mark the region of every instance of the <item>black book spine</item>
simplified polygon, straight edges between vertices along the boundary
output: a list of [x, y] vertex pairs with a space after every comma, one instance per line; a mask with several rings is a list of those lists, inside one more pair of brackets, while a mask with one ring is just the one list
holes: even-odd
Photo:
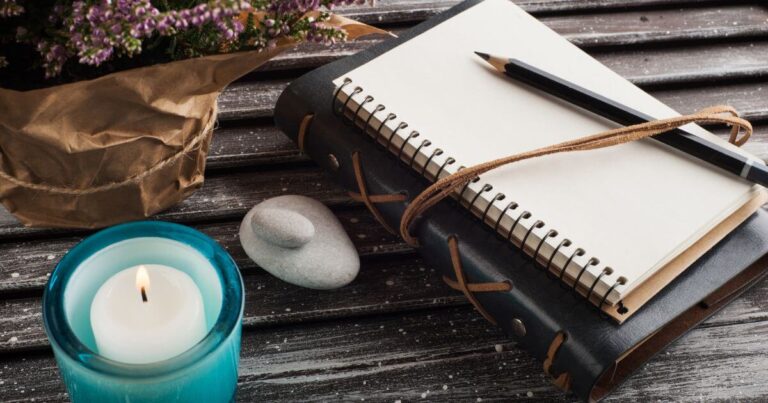
[[[549, 374], [556, 376], [569, 375], [571, 392], [585, 400], [600, 400], [648, 359], [766, 274], [765, 266], [768, 261], [768, 213], [760, 210], [660, 292], [639, 311], [621, 325], [605, 319], [580, 295], [554, 281], [527, 256], [453, 201], [445, 200], [430, 210], [426, 216], [416, 222], [412, 230], [420, 242], [419, 252], [426, 262], [449, 278], [455, 278], [448, 242], [449, 236], [457, 239], [464, 273], [469, 283], [510, 281], [512, 288], [505, 292], [479, 292], [473, 294], [480, 304], [507, 334], [543, 364]], [[481, 0], [467, 0], [390, 40], [315, 70], [292, 82], [279, 98], [275, 110], [275, 124], [295, 141], [303, 143], [303, 150], [346, 189], [359, 193], [353, 167], [352, 155], [358, 154], [368, 191], [372, 194], [404, 194], [411, 200], [429, 184], [419, 173], [397, 160], [395, 155], [381, 148], [347, 121], [336, 116], [332, 110], [335, 79], [392, 48], [419, 35], [437, 24], [481, 2]], [[384, 220], [397, 229], [407, 201], [376, 204]], [[715, 305], [698, 303], [727, 288], [732, 290]], [[558, 335], [565, 335], [564, 341], [550, 358], [547, 353]], [[300, 137], [302, 125], [306, 129]]]
[[[712, 314], [767, 273], [763, 268], [768, 262], [768, 213], [759, 211], [689, 268], [621, 326], [603, 318], [596, 308], [570, 289], [551, 279], [532, 259], [494, 232], [453, 200], [444, 200], [414, 225], [413, 229], [420, 242], [419, 253], [427, 263], [452, 279], [456, 279], [447, 239], [457, 238], [464, 273], [469, 283], [509, 282], [513, 286], [509, 291], [472, 293], [479, 303], [508, 335], [542, 363], [543, 369], [555, 378], [568, 374], [571, 392], [585, 400], [600, 400], [644, 362], [685, 332]], [[348, 191], [359, 192], [353, 168], [353, 154], [359, 156], [369, 194], [406, 194], [409, 200], [423, 190], [429, 183], [414, 170], [399, 162], [395, 155], [383, 149], [346, 119], [336, 116], [331, 108], [334, 90], [332, 81], [362, 60], [345, 59], [341, 65], [335, 64], [317, 70], [293, 82], [279, 98], [275, 111], [276, 125], [297, 142], [303, 136], [303, 150]], [[388, 225], [397, 228], [408, 200], [375, 205]], [[716, 291], [731, 287], [734, 280], [738, 285], [715, 305], [699, 304]], [[614, 366], [631, 349], [633, 358], [623, 367]], [[566, 336], [553, 355], [549, 354], [553, 344], [560, 336]], [[305, 126], [304, 135], [299, 135], [303, 121]], [[645, 343], [653, 335], [657, 342]]]
[[[575, 317], [592, 316], [599, 318], [594, 307], [588, 304], [583, 297], [561, 287], [544, 273], [531, 258], [503, 239], [452, 200], [446, 200], [429, 212], [429, 220], [423, 220], [414, 230], [421, 243], [419, 251], [424, 261], [450, 279], [455, 278], [448, 242], [449, 237], [457, 238], [462, 262], [468, 283], [510, 282], [513, 288], [506, 292], [474, 293], [475, 298], [507, 334], [542, 362], [546, 360], [551, 343], [564, 329], [556, 318], [548, 316], [548, 309], [538, 306], [544, 293], [554, 299], [556, 305], [567, 307]], [[413, 197], [428, 185], [427, 180], [397, 161], [396, 157], [359, 132], [347, 119], [338, 117], [331, 112], [330, 93], [324, 110], [313, 110], [311, 106], [324, 104], [310, 100], [317, 89], [304, 88], [304, 82], [288, 87], [279, 99], [275, 111], [275, 124], [295, 141], [299, 140], [300, 123], [309, 115], [313, 116], [303, 136], [304, 151], [349, 192], [359, 192], [353, 169], [352, 154], [358, 153], [365, 175], [365, 182], [371, 194], [405, 194]], [[576, 360], [567, 362], [559, 358], [568, 354], [560, 352], [553, 358], [549, 373], [554, 375], [571, 374], [572, 390], [585, 399], [595, 379], [605, 367], [592, 361], [588, 368], [581, 368], [582, 362]], [[377, 207], [391, 228], [397, 228], [406, 203], [380, 203]], [[613, 327], [609, 322], [602, 319], [596, 322], [602, 326]]]

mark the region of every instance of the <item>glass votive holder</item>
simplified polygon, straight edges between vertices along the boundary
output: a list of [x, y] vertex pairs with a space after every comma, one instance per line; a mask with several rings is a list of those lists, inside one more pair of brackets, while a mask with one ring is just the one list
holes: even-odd
[[[157, 221], [141, 221], [118, 225], [101, 231], [87, 238], [70, 250], [56, 266], [45, 289], [43, 300], [43, 321], [62, 377], [72, 402], [233, 402], [236, 391], [244, 300], [243, 282], [237, 266], [227, 252], [211, 238], [187, 226]], [[99, 355], [91, 328], [90, 310], [95, 294], [104, 282], [118, 272], [130, 267], [146, 264], [160, 264], [175, 268], [188, 274], [199, 288], [202, 296], [208, 332], [201, 341], [180, 354], [165, 360], [144, 364], [133, 364], [118, 362]]]

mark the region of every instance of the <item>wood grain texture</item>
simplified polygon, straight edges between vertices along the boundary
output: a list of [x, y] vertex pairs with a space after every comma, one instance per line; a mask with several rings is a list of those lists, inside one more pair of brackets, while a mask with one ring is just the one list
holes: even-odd
[[[197, 220], [215, 220], [238, 219], [249, 209], [264, 199], [284, 194], [300, 194], [317, 199], [331, 206], [354, 205], [343, 190], [338, 187], [331, 179], [317, 168], [300, 168], [274, 171], [250, 171], [222, 172], [206, 177], [205, 185], [191, 196], [167, 211], [157, 214], [152, 218], [177, 222], [191, 222]], [[2, 211], [0, 215], [0, 239], [9, 237], [30, 236], [42, 234], [63, 234], [73, 231], [22, 227], [8, 212]]]
[[[678, 88], [672, 87], [668, 89], [648, 88], [648, 92], [657, 97], [674, 109], [682, 113], [692, 112], [708, 106], [727, 103], [737, 108], [744, 117], [756, 121], [768, 120], [768, 82], [760, 80], [752, 82], [741, 82], [734, 84], [724, 84], [716, 82], [700, 86]], [[274, 105], [278, 97], [288, 84], [288, 80], [264, 81], [236, 83], [227, 88], [219, 97], [219, 120], [233, 120], [272, 117]], [[691, 70], [696, 68], [692, 65]]]
[[[463, 296], [444, 285], [439, 274], [433, 269], [426, 266], [418, 258], [405, 256], [385, 259], [364, 260], [359, 276], [351, 285], [335, 291], [320, 291], [303, 289], [283, 282], [257, 268], [251, 263], [247, 266], [242, 266], [246, 291], [246, 303], [243, 323], [246, 328], [261, 328], [312, 321], [327, 321], [333, 319], [375, 315], [393, 312], [402, 312], [468, 304]], [[43, 329], [40, 296], [26, 298], [0, 300], [0, 355], [35, 349], [45, 349], [49, 344]], [[762, 321], [768, 321], [768, 281], [763, 281], [727, 307], [720, 313], [707, 321], [705, 326], [720, 326]]]
[[519, 0], [514, 2], [531, 13], [536, 14], [544, 12], [571, 11], [598, 10], [609, 10], [635, 8], [662, 7], [677, 7], [685, 5], [697, 5], [716, 4], [722, 0], [581, 0], [577, 1], [569, 0]]
[[[642, 43], [660, 43], [694, 39], [754, 37], [765, 33], [768, 28], [768, 22], [765, 18], [768, 10], [756, 3], [742, 5], [737, 3], [729, 7], [682, 7], [677, 3], [678, 7], [629, 11], [612, 11], [607, 7], [599, 13], [593, 13], [541, 16], [540, 20], [573, 42], [585, 46], [611, 46]], [[370, 24], [416, 23], [441, 12], [460, 2], [455, 0], [442, 1], [428, 0], [379, 0], [375, 8], [357, 7], [342, 8], [339, 13]], [[587, 11], [596, 8], [591, 6], [599, 2], [583, 2], [579, 0], [570, 3], [581, 3]], [[525, 10], [534, 11], [531, 3], [518, 2]], [[537, 13], [546, 13], [547, 9], [540, 2]], [[572, 10], [577, 10], [581, 5], [572, 5]], [[629, 6], [632, 2], [624, 2], [623, 6]], [[668, 1], [667, 6], [676, 4]], [[553, 8], [549, 11], [559, 11]]]
[[311, 161], [308, 157], [300, 153], [294, 142], [271, 123], [246, 121], [243, 125], [240, 121], [237, 125], [232, 125], [221, 127], [215, 130], [208, 156], [206, 167], [207, 171], [248, 166], [258, 166], [278, 164], [285, 164]]
[[[311, 161], [306, 155], [302, 155], [294, 143], [287, 136], [274, 126], [258, 125], [219, 129], [214, 137], [209, 156], [207, 169], [214, 170], [247, 166], [268, 166]], [[768, 124], [755, 124], [753, 137], [742, 147], [764, 160], [768, 159]], [[712, 128], [713, 132], [726, 139], [728, 138], [728, 130], [724, 128]]]
[[[305, 168], [296, 170], [236, 173], [231, 176], [225, 169], [209, 174], [205, 186], [179, 206], [157, 215], [157, 219], [191, 223], [213, 217], [225, 219], [238, 218], [251, 206], [261, 200], [276, 195], [290, 193], [311, 194], [331, 206], [348, 206], [355, 205], [337, 185], [316, 169]], [[242, 163], [255, 166], [307, 161], [305, 157], [301, 156], [292, 141], [274, 127], [262, 127], [254, 126], [250, 128], [226, 129], [226, 134], [215, 138], [212, 147], [218, 152], [209, 158], [218, 160], [219, 168], [236, 167]], [[88, 233], [84, 231], [60, 229], [28, 228], [22, 226], [5, 209], [0, 209], [0, 240], [26, 238], [35, 239], [42, 236], [58, 236], [75, 233]], [[758, 125], [752, 139], [742, 147], [764, 160], [768, 160], [768, 125]], [[278, 188], [272, 180], [277, 177], [284, 178], [283, 182], [293, 185]], [[248, 181], [253, 187], [242, 186], [242, 175], [251, 175]], [[727, 139], [727, 131], [720, 129], [714, 132]], [[315, 188], [304, 188], [308, 183]], [[5, 270], [0, 263], [0, 274]], [[252, 152], [240, 152], [250, 148]], [[263, 149], [260, 144], [267, 144]], [[232, 188], [227, 184], [233, 182]]]
[[[331, 205], [348, 205], [352, 202], [330, 179], [315, 168], [257, 171], [250, 170], [231, 173], [224, 168], [266, 165], [307, 161], [288, 138], [272, 126], [253, 125], [224, 128], [216, 132], [209, 160], [213, 161], [205, 186], [191, 197], [173, 208], [155, 216], [159, 219], [190, 223], [202, 219], [228, 219], [242, 215], [246, 209], [263, 199], [281, 194], [302, 193], [315, 197]], [[651, 91], [654, 95], [683, 113], [693, 112], [706, 106], [722, 103], [733, 105], [746, 117], [756, 122], [768, 120], [768, 96], [765, 92], [767, 87], [761, 84], [746, 83], [705, 88]], [[67, 233], [72, 230], [60, 230], [24, 228], [6, 210], [0, 210], [0, 239]], [[757, 126], [755, 136], [744, 148], [764, 159], [768, 158], [768, 126]]]
[[[267, 332], [246, 330], [243, 335], [238, 401], [270, 401], [279, 402], [377, 399], [413, 401], [423, 397], [435, 401], [477, 401], [506, 401], [516, 398], [535, 400], [569, 401], [544, 377], [540, 364], [518, 348], [497, 329], [486, 323], [469, 307], [450, 308], [279, 327]], [[713, 325], [696, 328], [661, 354], [609, 397], [606, 401], [693, 400], [704, 398], [730, 398], [737, 395], [744, 400], [762, 400], [767, 398], [768, 369], [761, 358], [768, 354], [768, 344], [763, 342], [768, 322], [758, 321], [726, 326]], [[23, 400], [33, 396], [43, 401], [62, 401], [67, 398], [52, 358], [47, 352], [21, 358], [1, 359], [0, 394], [8, 401]], [[714, 340], [720, 348], [711, 348]]]
[[[758, 39], [749, 41], [732, 43], [689, 43], [682, 45], [672, 45], [660, 48], [631, 46], [614, 49], [598, 49], [586, 48], [588, 53], [604, 64], [636, 84], [644, 86], [653, 85], [676, 84], [730, 79], [761, 78], [768, 76], [768, 43]], [[315, 44], [304, 44], [279, 55], [261, 68], [258, 73], [276, 70], [305, 69], [319, 66], [356, 53], [385, 40], [387, 38], [371, 37], [338, 44], [328, 47]], [[402, 29], [393, 29], [392, 33], [399, 34]], [[249, 76], [255, 78], [258, 74]]]
[[[363, 207], [350, 201], [342, 190], [298, 152], [292, 142], [271, 124], [272, 106], [285, 85], [301, 72], [377, 44], [380, 37], [328, 47], [306, 45], [285, 53], [225, 91], [220, 99], [222, 126], [216, 131], [209, 156], [206, 185], [188, 200], [155, 218], [190, 224], [215, 238], [231, 253], [243, 271], [247, 295], [238, 401], [443, 401], [573, 401], [553, 388], [537, 362], [474, 312], [461, 295], [444, 286], [435, 272], [424, 266], [409, 247], [380, 228]], [[518, 4], [619, 73], [684, 113], [714, 104], [731, 103], [757, 124], [755, 137], [744, 148], [768, 159], [768, 7], [759, 2], [708, 0], [518, 0]], [[768, 281], [762, 282], [655, 358], [606, 400], [613, 402], [633, 401], [768, 400], [768, 366], [764, 365], [768, 350]], [[48, 274], [61, 255], [90, 231], [23, 228], [5, 212], [0, 213], [0, 401], [63, 401], [67, 398], [42, 328], [39, 297]], [[252, 205], [266, 198], [287, 193], [305, 194], [325, 202], [341, 220], [364, 260], [359, 278], [349, 286], [333, 292], [310, 291], [282, 283], [253, 264], [243, 252], [236, 237], [239, 220]], [[375, 7], [341, 8], [343, 14], [398, 31], [452, 6], [457, 0], [379, 0]]]
[[[243, 324], [246, 329], [271, 327], [279, 325], [388, 313], [467, 304], [462, 295], [444, 286], [440, 277], [433, 269], [427, 268], [419, 259], [403, 258], [364, 260], [358, 279], [348, 286], [334, 291], [309, 290], [288, 284], [253, 266], [243, 268], [246, 299]], [[49, 344], [42, 327], [41, 297], [0, 300], [0, 355], [25, 350], [47, 348]]]
[[[42, 242], [35, 240], [24, 240], [0, 243], [0, 294], [16, 291], [40, 291], [58, 260], [88, 233], [83, 233], [75, 236], [57, 237]], [[381, 227], [363, 206], [335, 212], [337, 216], [357, 248], [359, 254], [364, 258], [382, 255], [410, 252], [412, 249]], [[212, 237], [228, 251], [245, 274], [249, 274], [253, 271], [261, 272], [245, 254], [241, 247], [237, 236], [243, 211], [236, 220], [217, 223], [198, 224], [193, 227]]]

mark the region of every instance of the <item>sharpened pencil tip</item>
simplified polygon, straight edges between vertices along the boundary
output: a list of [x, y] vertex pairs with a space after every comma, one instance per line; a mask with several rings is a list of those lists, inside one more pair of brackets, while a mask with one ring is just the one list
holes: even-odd
[[505, 70], [505, 66], [508, 60], [500, 57], [491, 55], [486, 53], [480, 52], [475, 51], [475, 53], [499, 71], [504, 72]]

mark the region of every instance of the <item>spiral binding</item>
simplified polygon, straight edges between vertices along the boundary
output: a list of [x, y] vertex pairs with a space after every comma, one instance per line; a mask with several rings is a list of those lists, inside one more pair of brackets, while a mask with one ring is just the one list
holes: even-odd
[[[387, 109], [385, 105], [379, 104], [370, 112], [365, 109], [365, 105], [375, 102], [375, 97], [366, 94], [353, 110], [349, 106], [354, 97], [365, 92], [361, 86], [355, 86], [350, 93], [344, 92], [345, 100], [340, 96], [346, 86], [352, 85], [353, 80], [346, 76], [334, 92], [332, 102], [332, 112], [336, 115], [344, 118], [348, 123], [361, 129], [364, 134], [386, 149], [398, 159], [412, 169], [418, 155], [423, 149], [432, 145], [430, 139], [422, 139], [419, 145], [412, 144], [421, 134], [413, 129], [398, 148], [394, 149], [394, 141], [398, 132], [408, 128], [408, 122], [400, 121], [388, 137], [384, 138], [383, 130], [389, 122], [397, 119], [397, 114], [390, 112], [382, 119], [380, 114]], [[579, 293], [578, 285], [587, 286], [580, 283], [583, 274], [599, 264], [599, 259], [591, 256], [580, 270], [571, 284], [567, 284], [565, 276], [570, 265], [578, 258], [587, 255], [583, 248], [576, 248], [556, 275], [552, 268], [554, 259], [560, 251], [573, 245], [568, 238], [563, 238], [548, 257], [542, 256], [541, 250], [547, 239], [559, 237], [559, 231], [549, 228], [529, 255], [533, 266], [539, 266], [550, 278], [557, 279], [562, 287], [589, 300], [594, 296], [600, 301], [596, 305], [599, 311], [607, 301], [608, 296], [619, 286], [624, 285], [626, 281], [623, 277], [617, 278], [603, 295], [595, 294], [595, 289], [600, 280], [613, 274], [613, 270], [607, 266], [603, 268], [583, 294]], [[533, 214], [526, 210], [519, 214], [505, 234], [500, 231], [501, 222], [508, 212], [516, 210], [519, 206], [515, 201], [509, 201], [493, 224], [493, 232], [527, 253], [526, 248], [528, 240], [535, 231], [546, 227], [545, 221], [537, 220], [528, 228], [519, 245], [515, 244], [514, 233], [521, 221], [531, 219]], [[447, 167], [455, 163], [456, 159], [449, 156], [445, 158], [433, 178], [429, 178], [427, 169], [436, 158], [442, 156], [444, 152], [441, 148], [435, 148], [418, 171], [420, 176], [433, 180], [438, 180]], [[458, 193], [458, 202], [463, 205], [464, 200], [469, 202], [466, 206], [472, 213], [482, 194], [492, 191], [493, 187], [490, 183], [484, 183], [468, 201], [464, 196], [466, 191], [472, 189], [471, 184], [479, 182], [480, 178], [476, 177], [465, 185]], [[485, 223], [491, 208], [495, 203], [506, 199], [506, 195], [498, 191], [478, 216]], [[409, 144], [416, 149], [411, 156], [406, 155], [405, 150]], [[376, 114], [379, 124], [373, 131], [373, 120]], [[537, 256], [545, 261], [545, 264], [538, 261]], [[361, 111], [369, 113], [366, 119]]]

